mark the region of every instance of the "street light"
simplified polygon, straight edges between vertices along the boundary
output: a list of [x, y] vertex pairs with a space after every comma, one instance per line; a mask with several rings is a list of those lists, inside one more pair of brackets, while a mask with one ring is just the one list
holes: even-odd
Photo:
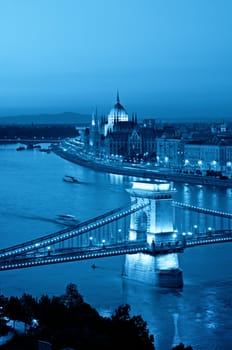
[[51, 253], [51, 247], [49, 246], [47, 247], [48, 255], [49, 257]]
[[166, 156], [165, 155], [164, 161], [166, 166], [170, 165], [169, 164], [169, 158]]
[[211, 237], [212, 231], [212, 227], [208, 227], [208, 232]]
[[120, 241], [121, 236], [120, 238], [122, 230], [120, 227], [118, 230], [118, 238]]
[[183, 240], [183, 244], [185, 248], [186, 245], [186, 233], [184, 232], [182, 232]]
[[214, 170], [216, 170], [217, 166], [217, 163], [214, 159], [211, 163], [211, 165], [212, 165]]

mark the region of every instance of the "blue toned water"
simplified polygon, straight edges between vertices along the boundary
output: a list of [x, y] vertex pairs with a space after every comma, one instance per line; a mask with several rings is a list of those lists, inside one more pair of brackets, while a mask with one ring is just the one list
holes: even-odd
[[[147, 323], [151, 333], [155, 335], [156, 350], [169, 350], [174, 343], [182, 342], [188, 345], [192, 345], [194, 349], [227, 350], [231, 348], [232, 340], [232, 320], [231, 316], [232, 306], [232, 264], [231, 253], [232, 243], [209, 246], [189, 249], [179, 256], [180, 265], [184, 274], [184, 287], [182, 291], [166, 290], [122, 278], [123, 256], [96, 260], [97, 268], [91, 269], [92, 260], [87, 261], [1, 272], [0, 285], [1, 293], [7, 296], [14, 295], [20, 296], [25, 292], [39, 297], [43, 294], [54, 295], [62, 295], [67, 284], [71, 282], [76, 284], [84, 299], [104, 315], [110, 315], [116, 307], [123, 303], [131, 304], [131, 314], [141, 315]], [[85, 220], [114, 208], [131, 203], [129, 196], [125, 189], [128, 184], [128, 177], [99, 173], [68, 162], [52, 153], [48, 154], [36, 150], [17, 152], [16, 145], [0, 146], [0, 248], [1, 248], [43, 235], [61, 228], [56, 219], [58, 214], [73, 214], [80, 220]], [[231, 211], [232, 205], [232, 189], [220, 189], [176, 184], [177, 192], [174, 197], [175, 200], [220, 210]], [[76, 185], [63, 182], [62, 179], [65, 174], [74, 175], [84, 183]]]

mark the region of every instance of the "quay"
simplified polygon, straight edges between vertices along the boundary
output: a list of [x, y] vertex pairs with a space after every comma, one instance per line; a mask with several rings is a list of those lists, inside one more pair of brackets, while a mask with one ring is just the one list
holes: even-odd
[[73, 145], [69, 142], [66, 144], [64, 140], [61, 144], [54, 144], [52, 147], [52, 151], [59, 156], [74, 163], [99, 171], [128, 176], [132, 176], [142, 178], [157, 179], [176, 182], [182, 183], [186, 183], [198, 185], [205, 185], [221, 187], [228, 188], [232, 188], [232, 179], [223, 179], [215, 178], [208, 176], [186, 174], [182, 174], [170, 171], [165, 172], [157, 169], [153, 169], [141, 167], [137, 165], [133, 165], [133, 166], [129, 163], [122, 163], [110, 161], [97, 160], [86, 153], [83, 149]]

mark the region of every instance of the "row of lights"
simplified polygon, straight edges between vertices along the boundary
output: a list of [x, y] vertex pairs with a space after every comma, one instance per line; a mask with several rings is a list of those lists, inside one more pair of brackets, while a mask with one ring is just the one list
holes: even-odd
[[[182, 232], [182, 236], [184, 236], [189, 235], [189, 236], [193, 235], [193, 232], [189, 231], [187, 232]], [[174, 239], [177, 238], [177, 229], [172, 235], [172, 236]], [[194, 231], [194, 233], [198, 233], [196, 232], [198, 227], [195, 223], [195, 225], [193, 225]], [[212, 227], [208, 227], [207, 231], [208, 230], [210, 233], [211, 231], [212, 233], [213, 229]]]
[[178, 205], [192, 209], [194, 209], [202, 211], [206, 213], [218, 214], [222, 216], [231, 216], [232, 218], [232, 214], [230, 213], [218, 211], [216, 210], [203, 208], [192, 205], [185, 203], [177, 202], [173, 202], [176, 203]]
[[[21, 253], [30, 250], [34, 248], [38, 248], [41, 247], [49, 245], [47, 244], [55, 243], [60, 240], [65, 238], [69, 238], [75, 235], [75, 234], [87, 231], [88, 229], [92, 229], [99, 225], [95, 223], [90, 225], [89, 225], [86, 227], [79, 230], [73, 231], [70, 232], [64, 235], [62, 235], [58, 237], [53, 238], [47, 241], [41, 241], [39, 244], [37, 241], [37, 243], [22, 247], [15, 250], [4, 253], [0, 255], [0, 257], [4, 257], [19, 253]], [[125, 212], [115, 215], [109, 219], [109, 218], [102, 221], [103, 222], [100, 222], [104, 224], [119, 218], [124, 215], [126, 215], [130, 213], [130, 210], [125, 211]], [[50, 246], [46, 249], [50, 250]]]
[[[138, 248], [127, 248], [124, 250], [119, 250], [98, 253], [84, 254], [86, 255], [68, 257], [58, 258], [45, 259], [38, 261], [12, 264], [8, 265], [1, 265], [0, 268], [2, 270], [12, 269], [17, 268], [28, 267], [37, 265], [63, 262], [73, 260], [77, 260], [75, 259], [81, 260], [90, 258], [99, 257], [99, 255], [105, 255], [123, 253], [124, 255], [127, 251], [130, 253], [137, 252]], [[140, 248], [139, 248], [139, 252], [142, 249]]]

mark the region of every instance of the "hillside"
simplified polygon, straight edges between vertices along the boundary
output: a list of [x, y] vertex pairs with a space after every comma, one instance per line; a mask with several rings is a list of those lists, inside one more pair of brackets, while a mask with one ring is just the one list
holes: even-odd
[[55, 114], [50, 114], [28, 115], [24, 115], [12, 116], [0, 117], [0, 125], [25, 124], [86, 124], [88, 125], [91, 121], [91, 116], [89, 115], [85, 115], [76, 113], [68, 112], [63, 112], [65, 113]]

